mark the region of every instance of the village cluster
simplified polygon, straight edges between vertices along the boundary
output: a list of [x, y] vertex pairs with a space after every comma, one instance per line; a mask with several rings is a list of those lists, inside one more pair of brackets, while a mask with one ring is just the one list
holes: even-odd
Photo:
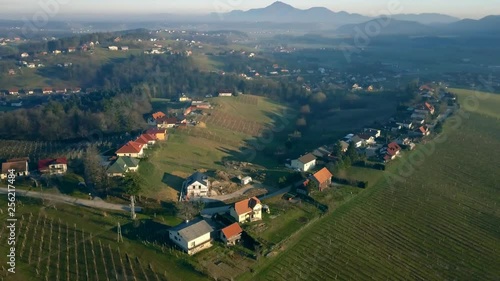
[[[396, 116], [391, 118], [386, 123], [380, 123], [380, 128], [366, 128], [355, 133], [348, 134], [337, 142], [342, 153], [346, 153], [351, 144], [360, 155], [364, 155], [368, 161], [375, 163], [385, 164], [400, 156], [403, 149], [412, 150], [416, 148], [416, 143], [422, 142], [425, 137], [429, 136], [438, 123], [443, 121], [452, 114], [454, 109], [450, 108], [438, 115], [435, 108], [444, 100], [449, 100], [451, 104], [455, 104], [456, 98], [452, 93], [439, 91], [428, 85], [424, 85], [419, 88], [421, 99], [426, 100], [407, 108]], [[323, 190], [332, 183], [332, 175], [328, 169], [324, 168], [318, 171], [318, 162], [326, 163], [331, 162], [335, 163], [339, 156], [333, 153], [335, 144], [329, 144], [317, 148], [310, 152], [295, 159], [289, 160], [285, 165], [289, 168], [299, 172], [309, 172], [314, 171], [305, 182], [297, 185], [297, 193], [310, 194], [306, 187], [310, 180], [315, 181], [319, 191]]]

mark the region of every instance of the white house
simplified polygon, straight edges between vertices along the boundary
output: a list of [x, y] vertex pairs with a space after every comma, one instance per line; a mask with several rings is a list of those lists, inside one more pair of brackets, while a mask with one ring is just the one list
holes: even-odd
[[54, 175], [58, 175], [65, 174], [67, 171], [67, 160], [64, 156], [60, 158], [52, 159], [47, 159], [39, 160], [38, 165], [38, 169], [40, 173], [45, 174]]
[[235, 203], [233, 207], [231, 207], [230, 211], [230, 215], [239, 223], [249, 221], [256, 221], [262, 219], [262, 205], [260, 200], [256, 196], [248, 199]]
[[25, 52], [20, 55], [22, 56], [20, 57], [25, 58], [29, 57], [29, 54]]
[[291, 161], [291, 168], [301, 171], [305, 172], [315, 167], [316, 163], [316, 157], [312, 154], [310, 153], [305, 155]]
[[357, 136], [352, 137], [349, 143], [351, 143], [356, 147], [354, 148], [359, 148], [365, 144], [365, 141], [363, 139], [356, 135]]
[[145, 154], [144, 153], [144, 145], [133, 141], [130, 141], [122, 147], [117, 151], [116, 150], [116, 155], [120, 157], [127, 157], [125, 156], [136, 158], [143, 158]]
[[194, 197], [203, 197], [208, 195], [209, 187], [210, 187], [210, 183], [207, 176], [202, 173], [198, 172], [196, 172], [186, 179], [183, 184], [182, 190], [184, 195], [186, 199]]
[[413, 127], [413, 122], [411, 121], [403, 121], [399, 122], [396, 122], [396, 124], [402, 126], [404, 128], [408, 129], [412, 129]]
[[218, 96], [221, 97], [229, 97], [233, 96], [233, 91], [229, 90], [221, 90], [218, 92]]
[[377, 129], [369, 128], [365, 128], [364, 131], [364, 133], [368, 134], [374, 137], [375, 138], [377, 138], [381, 136], [381, 130]]
[[246, 185], [252, 182], [252, 178], [248, 176], [246, 177], [245, 177], [241, 179], [241, 183], [242, 185]]
[[119, 48], [116, 46], [109, 46], [108, 49], [112, 51], [117, 51]]
[[169, 232], [169, 238], [178, 246], [184, 251], [190, 255], [196, 254], [197, 253], [212, 246], [212, 241], [211, 234], [214, 230], [205, 220], [199, 219], [190, 222], [188, 221], [170, 229]]
[[237, 222], [234, 223], [222, 229], [221, 230], [220, 234], [220, 238], [225, 244], [229, 246], [234, 245], [239, 241], [241, 240], [241, 236], [243, 231]]

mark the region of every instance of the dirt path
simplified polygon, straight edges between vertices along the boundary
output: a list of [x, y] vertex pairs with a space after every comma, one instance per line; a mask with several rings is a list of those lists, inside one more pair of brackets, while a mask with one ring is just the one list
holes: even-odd
[[[21, 190], [17, 189], [16, 192], [16, 196], [20, 196], [36, 198], [57, 202], [79, 206], [84, 206], [97, 209], [113, 210], [118, 211], [130, 211], [130, 206], [126, 205], [109, 203], [104, 201], [96, 196], [93, 200], [80, 199], [65, 195], [53, 194], [45, 194], [40, 192]], [[0, 188], [0, 194], [4, 194], [8, 193], [8, 188]], [[143, 209], [140, 207], [135, 207], [136, 212], [139, 212]]]

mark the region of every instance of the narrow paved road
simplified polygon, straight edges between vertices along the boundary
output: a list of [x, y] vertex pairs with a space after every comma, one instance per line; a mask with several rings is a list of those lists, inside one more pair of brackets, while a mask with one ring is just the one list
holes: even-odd
[[[219, 207], [211, 208], [207, 208], [203, 210], [202, 210], [201, 214], [205, 216], [210, 216], [216, 213], [223, 213], [229, 210], [229, 209], [231, 205]], [[290, 191], [292, 187], [288, 185], [288, 187], [283, 188], [274, 192], [267, 194], [258, 198], [262, 200], [270, 198], [284, 194]]]
[[[20, 196], [36, 198], [67, 204], [79, 206], [84, 206], [92, 208], [109, 210], [122, 211], [130, 211], [130, 206], [127, 205], [108, 203], [97, 197], [93, 200], [80, 199], [65, 195], [54, 194], [50, 194], [32, 191], [29, 191], [17, 189], [16, 192], [16, 196]], [[0, 194], [4, 194], [8, 193], [8, 188], [0, 188]], [[140, 207], [135, 207], [136, 212], [141, 212], [142, 208]]]
[[240, 197], [250, 190], [259, 188], [262, 189], [268, 189], [263, 185], [259, 183], [255, 183], [253, 184], [247, 185], [233, 193], [222, 195], [213, 196], [211, 197], [193, 198], [193, 200], [201, 200], [207, 203], [210, 202], [222, 201], [226, 201], [231, 199]]

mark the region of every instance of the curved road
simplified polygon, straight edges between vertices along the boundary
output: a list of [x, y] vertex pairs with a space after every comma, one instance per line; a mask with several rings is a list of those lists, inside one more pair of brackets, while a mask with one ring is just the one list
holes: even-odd
[[[32, 191], [28, 191], [24, 190], [16, 189], [16, 196], [20, 196], [36, 198], [52, 201], [73, 205], [79, 206], [83, 206], [100, 209], [120, 211], [130, 211], [130, 205], [115, 204], [106, 202], [101, 199], [97, 197], [93, 200], [80, 199], [65, 195], [55, 194], [50, 194]], [[6, 188], [0, 188], [0, 194], [8, 194], [8, 189]], [[143, 209], [140, 207], [135, 207], [136, 212], [139, 212]]]

